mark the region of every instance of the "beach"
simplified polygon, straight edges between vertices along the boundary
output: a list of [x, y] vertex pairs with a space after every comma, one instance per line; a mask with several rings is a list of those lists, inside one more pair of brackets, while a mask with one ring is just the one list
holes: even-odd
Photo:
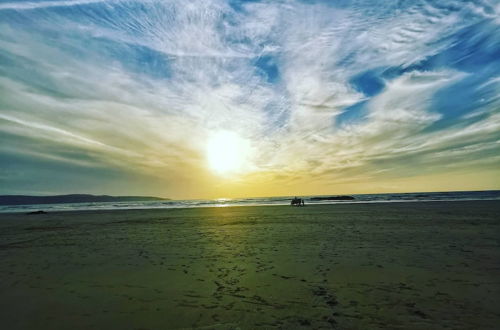
[[34, 215], [0, 213], [0, 318], [3, 329], [177, 329], [190, 328], [215, 329], [497, 329], [500, 321], [500, 201], [461, 201], [457, 202], [415, 202], [288, 206], [226, 207], [175, 209], [57, 212]]

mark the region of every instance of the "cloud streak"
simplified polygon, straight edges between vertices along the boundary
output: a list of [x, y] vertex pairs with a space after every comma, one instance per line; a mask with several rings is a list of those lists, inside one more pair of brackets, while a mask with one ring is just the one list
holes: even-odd
[[[319, 180], [323, 185], [309, 184], [320, 193], [345, 189], [362, 190], [363, 185], [393, 178], [458, 171], [473, 172], [483, 168], [494, 174], [500, 138], [499, 66], [495, 56], [500, 50], [500, 7], [492, 1], [423, 1], [382, 6], [371, 1], [302, 3], [298, 1], [244, 2], [218, 0], [183, 3], [172, 1], [76, 1], [11, 1], [0, 5], [0, 131], [4, 140], [0, 149], [1, 171], [11, 174], [18, 155], [23, 155], [23, 173], [37, 186], [37, 168], [50, 159], [45, 176], [56, 178], [63, 168], [70, 172], [79, 166], [100, 168], [89, 174], [105, 183], [99, 189], [114, 193], [125, 185], [131, 192], [144, 190], [132, 177], [147, 178], [149, 192], [176, 197], [298, 193], [297, 188]], [[236, 189], [208, 170], [205, 153], [207, 140], [212, 133], [227, 129], [252, 142], [250, 165], [234, 180], [242, 185]], [[14, 174], [3, 187], [3, 193], [20, 190]], [[464, 95], [459, 104], [452, 95]], [[79, 190], [76, 183], [66, 191]], [[253, 185], [247, 192], [243, 186]]]

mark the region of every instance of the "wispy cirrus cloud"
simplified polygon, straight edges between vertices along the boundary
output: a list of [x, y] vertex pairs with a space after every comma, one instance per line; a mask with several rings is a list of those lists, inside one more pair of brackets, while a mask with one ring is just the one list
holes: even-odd
[[[182, 3], [171, 1], [13, 1], [0, 4], [0, 95], [1, 171], [12, 174], [16, 167], [23, 172], [23, 180], [33, 180], [32, 191], [45, 191], [51, 180], [40, 180], [36, 170], [43, 166], [45, 178], [57, 178], [62, 170], [79, 174], [79, 167], [93, 170], [84, 175], [75, 175], [66, 191], [79, 190], [78, 182], [87, 180], [105, 183], [99, 189], [115, 194], [123, 189], [184, 197], [223, 194], [237, 195], [294, 193], [312, 181], [310, 190], [335, 191], [336, 185], [350, 182], [341, 188], [361, 190], [364, 184], [417, 175], [486, 170], [495, 173], [500, 135], [499, 65], [496, 58], [500, 48], [500, 8], [494, 1], [421, 1], [382, 5], [367, 1], [329, 3], [321, 2], [279, 1], [275, 2], [201, 1]], [[250, 192], [230, 188], [206, 168], [205, 150], [208, 137], [219, 130], [231, 130], [251, 142], [253, 152], [244, 173], [232, 180], [254, 186]], [[19, 175], [8, 175], [2, 192], [19, 191]], [[139, 187], [134, 177], [141, 177], [148, 187]]]

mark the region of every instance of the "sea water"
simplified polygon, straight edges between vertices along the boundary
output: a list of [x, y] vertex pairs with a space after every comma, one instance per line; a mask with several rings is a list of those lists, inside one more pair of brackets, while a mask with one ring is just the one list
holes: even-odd
[[[214, 199], [180, 200], [176, 200], [109, 202], [75, 203], [45, 204], [19, 205], [4, 205], [0, 206], [0, 212], [29, 212], [38, 210], [51, 211], [99, 210], [128, 209], [157, 209], [180, 208], [215, 207], [242, 206], [277, 205], [289, 205], [291, 200], [294, 196], [281, 196], [276, 197], [235, 198], [231, 199], [226, 198]], [[432, 201], [454, 201], [477, 200], [500, 200], [500, 191], [497, 190], [493, 191], [468, 191], [446, 192], [391, 193], [381, 194], [352, 194], [353, 200], [314, 200], [315, 197], [328, 197], [323, 195], [305, 196], [296, 196], [304, 199], [306, 205], [325, 204], [373, 203], [388, 202], [409, 202]]]

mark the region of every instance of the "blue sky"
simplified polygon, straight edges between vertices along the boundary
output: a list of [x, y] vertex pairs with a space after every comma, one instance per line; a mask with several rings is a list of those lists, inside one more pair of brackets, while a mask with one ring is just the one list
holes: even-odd
[[[81, 192], [120, 194], [150, 194], [177, 198], [266, 195], [500, 188], [500, 3], [490, 1], [188, 1], [53, 0], [49, 1], [0, 1], [0, 194], [47, 194]], [[250, 146], [244, 165], [229, 177], [222, 177], [207, 167], [206, 142], [214, 135], [228, 130]]]

